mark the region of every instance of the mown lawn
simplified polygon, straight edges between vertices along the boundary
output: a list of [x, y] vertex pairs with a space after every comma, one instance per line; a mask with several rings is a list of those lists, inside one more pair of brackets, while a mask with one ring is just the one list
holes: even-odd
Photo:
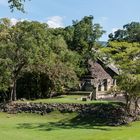
[[140, 122], [135, 122], [127, 126], [117, 127], [113, 127], [105, 126], [101, 124], [91, 123], [90, 125], [90, 121], [86, 120], [81, 120], [77, 118], [77, 114], [72, 113], [70, 114], [66, 113], [62, 114], [58, 112], [53, 112], [45, 116], [43, 116], [32, 114], [24, 114], [12, 115], [4, 113], [0, 113], [0, 140], [139, 140], [140, 138]]
[[[25, 102], [29, 102], [40, 103], [38, 102], [47, 103], [78, 103], [82, 104], [89, 103], [87, 104], [93, 103], [91, 104], [98, 103], [108, 103], [112, 101], [99, 100], [95, 100], [89, 101], [91, 100], [83, 101], [82, 102], [81, 97], [85, 97], [87, 96], [77, 95], [63, 95], [61, 96], [56, 97], [45, 99], [41, 99], [33, 100], [23, 101]], [[24, 102], [22, 101], [16, 101], [19, 102]]]

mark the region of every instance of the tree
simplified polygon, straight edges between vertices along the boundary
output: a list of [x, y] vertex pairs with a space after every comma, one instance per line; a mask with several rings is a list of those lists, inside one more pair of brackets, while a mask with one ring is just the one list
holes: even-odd
[[109, 59], [110, 63], [112, 60], [120, 71], [121, 72], [133, 73], [134, 74], [139, 73], [140, 57], [140, 43], [135, 43], [121, 42], [115, 41], [111, 41], [109, 42], [107, 47], [102, 48], [102, 50], [104, 53], [107, 59]]
[[123, 29], [119, 29], [113, 33], [109, 34], [110, 41], [119, 41], [123, 42], [121, 41], [132, 42], [130, 43], [135, 42], [140, 42], [140, 23], [138, 22], [132, 22], [123, 26]]
[[105, 57], [103, 58], [107, 58], [111, 63], [116, 63], [114, 64], [118, 67], [120, 74], [117, 79], [118, 79], [118, 85], [122, 92], [120, 93], [123, 93], [126, 100], [126, 108], [129, 114], [130, 112], [132, 103], [136, 104], [135, 105], [135, 112], [137, 111], [138, 107], [138, 101], [140, 97], [140, 85], [139, 87], [140, 81], [140, 43], [131, 43], [125, 42], [111, 41], [113, 42], [109, 42], [107, 47], [102, 49], [103, 52]]
[[9, 5], [10, 4], [9, 8], [10, 6], [11, 11], [14, 11], [15, 8], [20, 11], [25, 12], [24, 8], [24, 4], [23, 3], [27, 0], [8, 0]]
[[[37, 92], [43, 92], [38, 96], [43, 95], [47, 92], [63, 92], [68, 89], [78, 86], [79, 78], [85, 71], [85, 63], [88, 59], [93, 58], [94, 54], [92, 49], [96, 42], [103, 32], [98, 24], [94, 25], [92, 23], [93, 16], [83, 18], [80, 22], [74, 23], [75, 25], [64, 28], [53, 29], [49, 29], [47, 24], [33, 21], [31, 22], [27, 21], [19, 22], [14, 26], [11, 24], [9, 19], [1, 19], [0, 22], [0, 70], [2, 74], [0, 77], [0, 86], [1, 90], [6, 91], [10, 90], [10, 100], [16, 100], [16, 90], [19, 89], [17, 86], [17, 81], [20, 82], [26, 81], [25, 77], [29, 74], [30, 79], [29, 80], [34, 83], [29, 85], [34, 86], [37, 82], [38, 88]], [[48, 89], [44, 89], [44, 84], [42, 84], [45, 80], [41, 77], [44, 76], [48, 82]], [[75, 45], [75, 48], [72, 48], [72, 45]], [[36, 77], [35, 80], [31, 78]], [[79, 49], [77, 48], [82, 47]]]
[[80, 21], [73, 21], [74, 32], [73, 39], [72, 50], [75, 50], [79, 52], [80, 53], [91, 52], [92, 48], [94, 47], [94, 43], [101, 37], [104, 32], [102, 29], [102, 27], [98, 24], [93, 24], [93, 16], [86, 16]]
[[123, 74], [119, 76], [118, 79], [118, 85], [122, 93], [123, 93], [126, 100], [126, 109], [128, 113], [131, 113], [131, 109], [132, 104], [134, 103], [134, 107], [133, 106], [132, 108], [134, 108], [134, 113], [136, 116], [137, 114], [138, 109], [140, 109], [138, 104], [140, 97], [140, 74]]
[[[15, 26], [11, 26], [10, 23], [4, 21], [9, 21], [4, 19], [1, 20], [0, 29], [0, 58], [1, 62], [0, 69], [3, 70], [7, 71], [8, 75], [7, 74], [8, 78], [5, 79], [9, 80], [5, 83], [9, 83], [9, 85], [5, 87], [10, 87], [11, 91], [10, 96], [10, 100], [16, 100], [16, 84], [17, 80], [22, 73], [23, 71], [27, 71], [32, 70], [38, 63], [38, 66], [43, 64], [44, 65], [47, 63], [44, 63], [46, 58], [43, 56], [44, 51], [46, 56], [48, 51], [45, 42], [46, 41], [42, 39], [43, 35], [45, 38], [45, 34], [44, 29], [48, 27], [44, 24], [40, 24], [37, 22], [28, 22], [26, 21], [17, 23]], [[6, 74], [3, 75], [4, 79]]]
[[[10, 100], [16, 100], [17, 81], [25, 81], [27, 80], [23, 77], [29, 74], [31, 82], [37, 81], [38, 91], [44, 94], [42, 89], [44, 86], [41, 82], [44, 82], [42, 76], [46, 77], [47, 81], [49, 82], [47, 92], [60, 92], [65, 91], [64, 89], [72, 88], [78, 84], [78, 79], [77, 75], [82, 74], [82, 69], [78, 66], [81, 59], [81, 56], [76, 52], [69, 50], [65, 41], [61, 35], [53, 34], [51, 29], [50, 31], [47, 24], [43, 24], [38, 22], [27, 22], [29, 21], [19, 22], [13, 26], [11, 25], [10, 20], [6, 19], [1, 19], [0, 26], [0, 69], [3, 75], [0, 76], [1, 88], [3, 90], [7, 90], [11, 89], [10, 96]], [[34, 86], [35, 84], [30, 83], [31, 86]], [[32, 79], [34, 75], [36, 80]], [[22, 80], [18, 80], [21, 78]]]
[[93, 24], [93, 16], [86, 16], [79, 21], [78, 20], [74, 21], [72, 26], [69, 26], [65, 28], [51, 29], [49, 30], [51, 31], [53, 35], [57, 36], [59, 35], [63, 36], [63, 37], [65, 41], [68, 46], [68, 48], [74, 52], [77, 52], [81, 57], [80, 66], [83, 70], [83, 67], [86, 73], [88, 70], [88, 60], [90, 59], [95, 60], [96, 55], [95, 54], [94, 49], [96, 48], [98, 40], [102, 35], [105, 32], [99, 24]]
[[78, 85], [78, 79], [77, 75], [81, 75], [83, 73], [81, 68], [79, 66], [80, 58], [81, 58], [79, 54], [68, 49], [67, 45], [65, 41], [61, 35], [56, 35], [58, 36], [53, 36], [52, 41], [50, 46], [53, 51], [54, 54], [52, 58], [51, 56], [51, 59], [54, 59], [55, 63], [51, 65], [50, 69], [48, 70], [50, 71], [49, 76], [50, 79], [52, 84], [53, 84], [52, 89], [53, 87], [52, 91], [62, 92], [66, 91], [63, 89], [67, 88], [69, 89], [74, 87], [74, 86]]
[[79, 21], [78, 20], [74, 21], [72, 26], [69, 26], [65, 28], [63, 34], [64, 38], [66, 41], [68, 45], [69, 49], [72, 49], [70, 50], [75, 51], [81, 55], [81, 61], [80, 63], [81, 67], [85, 69], [85, 72], [88, 72], [88, 60], [90, 59], [95, 60], [95, 52], [93, 51], [97, 44], [98, 39], [101, 37], [104, 32], [105, 32], [99, 24], [93, 24], [93, 16], [86, 16]]

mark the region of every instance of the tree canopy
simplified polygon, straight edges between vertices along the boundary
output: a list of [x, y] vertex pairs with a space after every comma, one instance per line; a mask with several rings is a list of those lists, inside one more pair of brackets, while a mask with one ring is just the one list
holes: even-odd
[[[0, 91], [8, 93], [11, 100], [16, 100], [17, 93], [17, 89], [22, 88], [18, 82], [28, 81], [25, 79], [27, 79], [36, 85], [29, 84], [29, 85], [25, 84], [26, 88], [30, 85], [34, 87], [38, 87], [37, 89], [39, 94], [42, 92], [41, 96], [53, 92], [63, 92], [67, 89], [70, 89], [78, 86], [80, 76], [85, 73], [85, 67], [80, 63], [86, 62], [87, 59], [94, 56], [92, 49], [97, 40], [102, 34], [103, 32], [100, 26], [92, 23], [93, 17], [89, 16], [90, 17], [85, 17], [80, 21], [74, 22], [72, 26], [64, 28], [50, 29], [46, 23], [41, 23], [34, 21], [28, 21], [18, 22], [16, 25], [12, 25], [9, 19], [4, 18], [0, 20], [0, 69], [1, 73], [0, 78]], [[47, 90], [44, 84], [44, 82], [47, 86]], [[31, 78], [34, 77], [35, 79]]]
[[27, 0], [8, 0], [9, 6], [11, 10], [11, 11], [15, 11], [13, 10], [16, 9], [20, 11], [25, 12], [24, 7], [24, 2]]
[[139, 107], [138, 105], [138, 101], [140, 97], [140, 85], [139, 87], [140, 81], [140, 23], [136, 22], [132, 22], [132, 23], [124, 25], [122, 29], [117, 30], [113, 35], [112, 32], [109, 36], [110, 38], [107, 47], [103, 48], [102, 51], [104, 55], [103, 56], [104, 60], [106, 57], [108, 61], [115, 64], [118, 69], [119, 69], [120, 75], [117, 77], [118, 81], [118, 85], [120, 89], [124, 95], [126, 102], [127, 111], [130, 112], [132, 103], [135, 104], [135, 113]]
[[119, 29], [113, 33], [109, 34], [110, 41], [120, 41], [135, 42], [140, 42], [140, 23], [138, 22], [132, 22], [130, 23], [129, 23], [123, 26], [123, 29]]
[[22, 71], [28, 70], [32, 68], [31, 66], [37, 64], [35, 63], [40, 64], [44, 62], [45, 62], [45, 57], [42, 57], [42, 53], [44, 52], [47, 54], [48, 51], [46, 45], [43, 40], [42, 37], [45, 36], [45, 32], [43, 32], [46, 27], [44, 24], [40, 24], [36, 22], [28, 22], [26, 21], [17, 23], [15, 26], [11, 26], [10, 23], [4, 21], [9, 21], [6, 19], [2, 19], [1, 23], [0, 40], [0, 58], [3, 66], [5, 67], [9, 74], [8, 83], [10, 83], [11, 93], [11, 100], [14, 99], [15, 101], [16, 97], [16, 90], [16, 82], [20, 75]]
[[129, 73], [139, 73], [140, 71], [139, 72], [140, 60], [140, 43], [135, 43], [137, 42], [132, 43], [124, 42], [112, 41], [108, 43], [108, 47], [101, 49], [105, 52], [106, 58], [110, 60], [110, 63], [112, 60], [114, 64], [115, 62], [115, 64], [120, 70], [120, 72]]
[[68, 45], [69, 49], [70, 49], [77, 52], [82, 56], [81, 61], [81, 67], [84, 67], [87, 72], [88, 70], [88, 60], [90, 59], [95, 60], [96, 58], [95, 59], [96, 53], [95, 55], [94, 49], [96, 48], [98, 40], [105, 32], [99, 24], [94, 23], [93, 19], [95, 18], [92, 16], [86, 16], [79, 21], [77, 20], [73, 21], [73, 25], [71, 26], [66, 27], [63, 34], [66, 41]]

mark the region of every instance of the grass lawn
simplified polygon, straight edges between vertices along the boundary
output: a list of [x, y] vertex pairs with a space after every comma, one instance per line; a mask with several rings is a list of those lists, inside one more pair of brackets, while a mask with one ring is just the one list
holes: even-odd
[[[29, 100], [27, 102], [31, 102], [40, 103], [38, 102], [47, 103], [78, 103], [82, 104], [89, 103], [87, 104], [93, 103], [91, 104], [96, 103], [109, 103], [109, 101], [99, 100], [94, 100], [90, 101], [90, 100], [85, 101], [81, 101], [81, 97], [85, 97], [87, 96], [77, 95], [64, 95], [56, 97], [53, 98], [43, 99], [31, 100], [33, 101]], [[23, 102], [21, 101], [16, 101], [19, 102]], [[25, 102], [27, 101], [23, 101]]]
[[72, 113], [72, 114], [65, 113], [67, 114], [61, 114], [57, 112], [53, 112], [45, 116], [43, 116], [32, 114], [24, 114], [12, 115], [4, 113], [0, 113], [0, 140], [139, 140], [140, 138], [140, 122], [135, 122], [131, 124], [128, 126], [117, 127], [113, 127], [90, 124], [90, 122], [88, 121], [80, 121], [76, 118], [76, 114]]

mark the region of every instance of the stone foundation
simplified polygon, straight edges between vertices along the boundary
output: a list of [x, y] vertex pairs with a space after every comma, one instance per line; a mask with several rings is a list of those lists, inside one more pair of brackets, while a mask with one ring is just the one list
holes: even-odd
[[72, 104], [68, 104], [52, 103], [46, 104], [48, 103], [11, 103], [7, 104], [1, 104], [0, 106], [0, 110], [1, 112], [14, 113], [23, 113], [21, 112], [28, 113], [35, 113], [43, 115], [45, 115], [53, 111], [57, 110], [63, 113], [68, 113], [75, 112], [79, 114], [81, 116], [91, 116], [94, 120], [94, 118], [98, 119], [97, 118], [106, 120], [107, 124], [110, 125], [117, 125], [126, 124], [129, 122], [134, 120], [134, 119], [129, 117], [126, 113], [124, 108], [123, 105], [113, 104], [115, 105], [109, 104]]

